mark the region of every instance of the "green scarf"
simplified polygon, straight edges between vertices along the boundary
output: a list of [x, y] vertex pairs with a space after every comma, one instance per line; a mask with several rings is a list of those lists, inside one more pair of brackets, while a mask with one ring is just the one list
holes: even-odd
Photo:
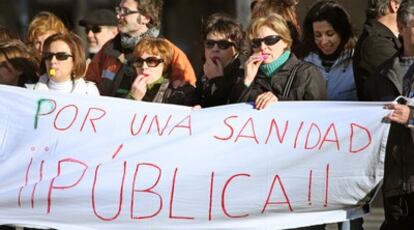
[[267, 64], [263, 64], [259, 67], [262, 72], [268, 77], [271, 78], [283, 65], [289, 58], [291, 53], [289, 50], [286, 50], [282, 55], [272, 62]]
[[158, 84], [160, 85], [164, 82], [165, 78], [162, 76], [160, 77], [154, 82], [150, 84], [149, 84], [146, 86], [147, 90], [147, 91], [151, 91], [154, 86]]
[[156, 95], [161, 86], [164, 81], [168, 81], [169, 80], [162, 76], [159, 79], [152, 83], [147, 85], [147, 90], [145, 95], [143, 99], [143, 101], [152, 101]]

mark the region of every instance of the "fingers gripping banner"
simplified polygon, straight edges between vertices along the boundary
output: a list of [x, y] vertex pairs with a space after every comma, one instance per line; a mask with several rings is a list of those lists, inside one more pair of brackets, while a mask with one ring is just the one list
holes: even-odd
[[194, 111], [188, 107], [138, 102], [122, 99], [33, 92], [23, 89], [1, 86], [0, 91], [0, 224], [10, 224], [68, 229], [125, 229], [230, 228], [281, 229], [341, 221], [351, 217], [353, 212], [368, 202], [370, 195], [382, 179], [385, 144], [389, 126], [381, 121], [387, 113], [379, 103], [279, 102], [265, 110], [257, 111], [248, 104], [238, 104]]

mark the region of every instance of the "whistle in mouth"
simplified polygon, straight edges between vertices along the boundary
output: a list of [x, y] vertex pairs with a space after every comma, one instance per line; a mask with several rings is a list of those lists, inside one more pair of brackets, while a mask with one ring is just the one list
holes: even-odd
[[56, 74], [56, 70], [52, 68], [49, 70], [49, 75], [50, 77], [54, 77]]

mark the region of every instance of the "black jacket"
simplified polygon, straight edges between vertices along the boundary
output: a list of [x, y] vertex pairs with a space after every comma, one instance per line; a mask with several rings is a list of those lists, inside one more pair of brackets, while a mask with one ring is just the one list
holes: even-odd
[[[385, 165], [384, 182], [382, 187], [384, 196], [388, 197], [406, 194], [410, 193], [414, 193], [414, 143], [413, 139], [414, 129], [410, 129], [405, 125], [395, 123], [391, 123], [388, 139], [386, 147]], [[392, 59], [386, 62], [383, 69], [379, 70], [376, 74], [371, 75], [367, 80], [365, 88], [366, 95], [369, 100], [378, 101], [390, 101], [403, 94], [403, 89], [402, 85], [403, 79], [406, 73], [401, 70], [400, 60], [398, 55], [394, 55]], [[411, 109], [411, 116], [414, 115], [412, 107]]]
[[238, 77], [243, 75], [243, 70], [241, 66], [241, 59], [237, 58], [224, 68], [224, 75], [219, 77], [214, 78], [210, 80], [204, 77], [198, 80], [196, 85], [197, 87], [197, 95], [199, 99], [199, 103], [203, 108], [228, 104], [229, 102], [229, 96], [232, 89], [235, 84]]
[[[246, 102], [255, 101], [260, 94], [270, 91], [280, 100], [326, 100], [326, 83], [324, 78], [316, 67], [308, 63], [303, 62], [299, 60], [292, 54], [291, 55], [284, 65], [271, 78], [267, 77], [259, 71], [252, 84], [248, 87], [244, 85], [244, 76], [239, 77], [236, 84], [233, 88], [230, 99], [230, 102], [236, 103], [237, 102]], [[300, 65], [297, 72], [289, 93], [286, 97], [282, 98], [283, 91], [289, 77], [293, 69], [296, 65]]]
[[367, 78], [372, 75], [380, 69], [383, 69], [384, 63], [393, 57], [401, 48], [401, 44], [397, 37], [386, 26], [374, 19], [366, 20], [363, 31], [356, 45], [353, 60], [353, 67], [356, 86], [359, 100], [368, 100], [363, 90], [365, 86]]
[[144, 96], [143, 101], [160, 103], [171, 104], [183, 105], [188, 106], [194, 106], [196, 102], [195, 93], [195, 89], [192, 85], [188, 84], [175, 88], [170, 83], [169, 79], [164, 78], [162, 82], [155, 84], [152, 88], [148, 90]]
[[403, 94], [402, 90], [403, 90], [402, 84], [404, 75], [402, 72], [400, 65], [399, 54], [397, 53], [390, 59], [384, 63], [382, 69], [378, 69], [372, 74], [366, 78], [366, 83], [363, 88], [364, 94], [365, 99], [369, 101], [393, 101], [397, 97]]

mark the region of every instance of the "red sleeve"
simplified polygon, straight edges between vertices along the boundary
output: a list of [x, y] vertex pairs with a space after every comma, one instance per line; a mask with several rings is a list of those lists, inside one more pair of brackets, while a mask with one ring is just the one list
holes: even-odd
[[182, 50], [172, 43], [169, 40], [165, 39], [170, 45], [173, 55], [171, 63], [171, 67], [172, 71], [171, 76], [171, 80], [182, 80], [194, 86], [195, 86], [196, 78], [194, 70], [189, 60], [186, 55]]

